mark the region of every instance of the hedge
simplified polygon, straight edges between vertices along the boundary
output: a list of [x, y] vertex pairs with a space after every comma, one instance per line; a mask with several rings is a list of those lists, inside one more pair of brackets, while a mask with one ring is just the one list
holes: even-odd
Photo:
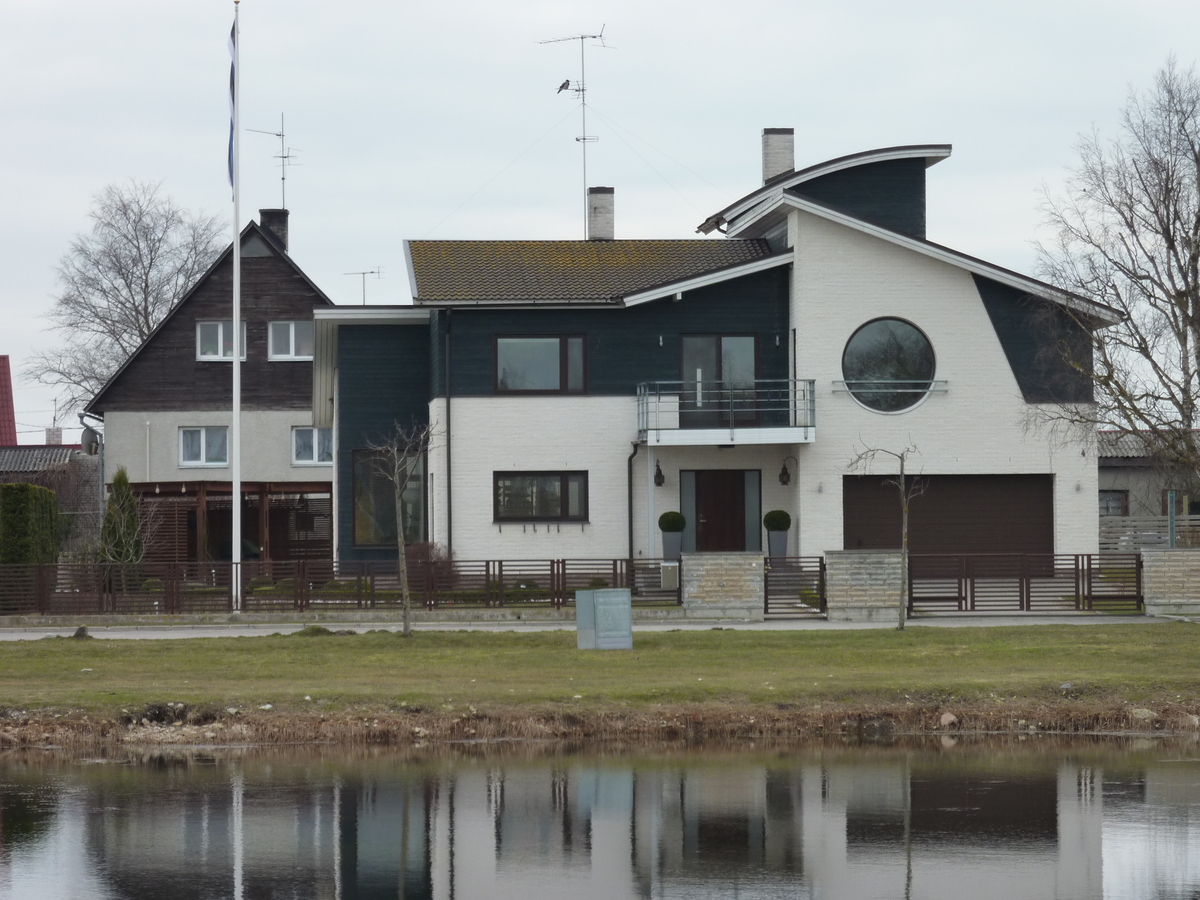
[[35, 485], [18, 483], [14, 484], [0, 484], [0, 564], [19, 564], [53, 563], [57, 561], [59, 545], [59, 525], [56, 495], [54, 491]]

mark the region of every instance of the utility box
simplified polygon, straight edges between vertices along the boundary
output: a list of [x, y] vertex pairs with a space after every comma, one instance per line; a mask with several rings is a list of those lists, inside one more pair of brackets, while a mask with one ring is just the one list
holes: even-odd
[[576, 592], [577, 649], [633, 649], [631, 591], [626, 589], [581, 590]]
[[679, 561], [671, 562], [664, 561], [660, 563], [660, 587], [664, 590], [678, 590], [680, 583], [679, 579], [680, 565]]

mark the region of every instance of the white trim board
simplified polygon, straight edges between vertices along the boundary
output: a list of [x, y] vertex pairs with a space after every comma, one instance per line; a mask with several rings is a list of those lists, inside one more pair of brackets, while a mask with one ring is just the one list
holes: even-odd
[[780, 266], [793, 264], [794, 255], [790, 250], [781, 254], [756, 260], [720, 270], [692, 277], [628, 295], [623, 298], [623, 306], [630, 307], [676, 294], [729, 280]]

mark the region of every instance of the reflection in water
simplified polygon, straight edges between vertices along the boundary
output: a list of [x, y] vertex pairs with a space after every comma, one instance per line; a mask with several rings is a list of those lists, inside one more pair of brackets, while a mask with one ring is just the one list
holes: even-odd
[[1029, 754], [997, 749], [805, 751], [770, 756], [725, 754], [649, 758], [556, 756], [536, 761], [491, 757], [408, 761], [378, 755], [355, 760], [266, 754], [215, 758], [184, 754], [137, 763], [26, 765], [14, 757], [0, 764], [0, 897], [195, 898], [514, 898], [883, 897], [960, 898], [1192, 898], [1200, 895], [1200, 825], [1200, 762], [1166, 749], [1130, 756], [1082, 745]]

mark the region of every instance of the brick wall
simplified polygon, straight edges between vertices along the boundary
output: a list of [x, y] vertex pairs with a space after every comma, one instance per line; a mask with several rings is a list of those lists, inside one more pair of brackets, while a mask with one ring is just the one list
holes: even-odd
[[848, 621], [869, 622], [898, 621], [899, 609], [904, 593], [901, 572], [901, 553], [888, 551], [832, 551], [826, 553], [826, 582], [828, 617], [829, 621]]
[[1172, 550], [1143, 550], [1143, 585], [1146, 613], [1150, 615], [1171, 615], [1200, 616], [1200, 550], [1176, 549]]
[[759, 553], [730, 553], [682, 554], [682, 590], [685, 615], [704, 617], [736, 617], [762, 620], [764, 613], [764, 584], [763, 555]]

